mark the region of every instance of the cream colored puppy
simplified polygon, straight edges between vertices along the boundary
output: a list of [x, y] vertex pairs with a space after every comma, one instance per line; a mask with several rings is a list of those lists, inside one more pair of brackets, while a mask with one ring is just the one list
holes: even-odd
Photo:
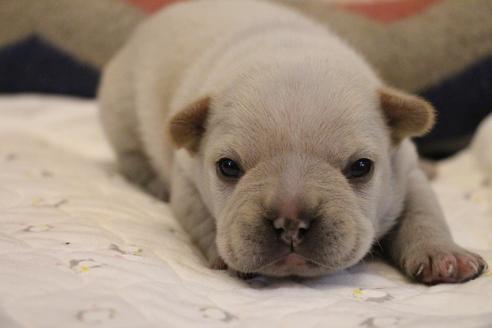
[[453, 243], [436, 198], [419, 166], [414, 146], [407, 138], [423, 134], [431, 128], [434, 119], [433, 108], [422, 99], [385, 86], [362, 58], [335, 35], [301, 15], [280, 6], [257, 1], [208, 0], [179, 3], [164, 10], [143, 24], [105, 70], [100, 91], [101, 117], [108, 136], [117, 153], [122, 173], [164, 199], [169, 192], [173, 212], [206, 255], [213, 267], [228, 267], [242, 274], [257, 273], [273, 276], [315, 276], [340, 270], [358, 263], [376, 243], [381, 245], [389, 258], [408, 275], [423, 283], [462, 282], [477, 277], [487, 265], [480, 257]]

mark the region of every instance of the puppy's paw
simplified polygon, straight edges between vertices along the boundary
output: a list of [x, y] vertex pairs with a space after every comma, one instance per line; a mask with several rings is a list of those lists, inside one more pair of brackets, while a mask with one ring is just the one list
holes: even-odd
[[209, 268], [213, 270], [227, 270], [228, 268], [228, 266], [220, 256], [218, 256], [209, 261]]
[[249, 280], [254, 278], [258, 275], [254, 273], [245, 273], [233, 270], [228, 268], [228, 266], [220, 256], [219, 256], [210, 261], [209, 262], [209, 268], [213, 270], [228, 270], [234, 275], [243, 280]]
[[403, 264], [405, 272], [419, 282], [430, 285], [442, 283], [461, 283], [476, 278], [487, 268], [487, 264], [480, 256], [454, 245], [452, 246], [423, 246], [416, 250], [406, 257]]

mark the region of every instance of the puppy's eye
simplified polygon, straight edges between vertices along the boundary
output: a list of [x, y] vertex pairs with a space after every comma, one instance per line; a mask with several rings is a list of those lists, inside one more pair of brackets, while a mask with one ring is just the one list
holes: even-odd
[[237, 179], [242, 175], [242, 171], [239, 166], [236, 162], [228, 158], [221, 158], [217, 163], [217, 167], [219, 174], [226, 178], [233, 179]]
[[363, 177], [367, 175], [372, 171], [373, 163], [370, 159], [365, 158], [361, 158], [352, 163], [348, 168], [346, 172], [346, 176], [349, 178], [359, 178]]

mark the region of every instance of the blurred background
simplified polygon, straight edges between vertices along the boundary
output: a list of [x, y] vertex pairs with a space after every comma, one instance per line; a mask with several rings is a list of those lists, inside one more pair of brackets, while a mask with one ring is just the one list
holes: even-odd
[[[479, 122], [492, 111], [492, 0], [272, 0], [295, 8], [336, 31], [365, 56], [388, 84], [421, 95], [434, 104], [438, 112], [438, 123], [431, 133], [417, 141], [421, 155], [435, 159], [449, 156], [467, 145]], [[0, 0], [0, 96], [15, 93], [45, 93], [90, 98], [95, 97], [101, 69], [141, 21], [158, 10], [175, 2], [190, 0]]]

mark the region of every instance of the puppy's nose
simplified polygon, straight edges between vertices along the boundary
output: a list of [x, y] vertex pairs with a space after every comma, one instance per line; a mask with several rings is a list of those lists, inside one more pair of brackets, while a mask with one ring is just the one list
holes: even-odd
[[284, 217], [279, 217], [273, 221], [273, 226], [276, 231], [278, 237], [285, 243], [292, 247], [297, 245], [302, 242], [303, 239], [310, 226], [310, 220], [302, 219], [292, 219]]

